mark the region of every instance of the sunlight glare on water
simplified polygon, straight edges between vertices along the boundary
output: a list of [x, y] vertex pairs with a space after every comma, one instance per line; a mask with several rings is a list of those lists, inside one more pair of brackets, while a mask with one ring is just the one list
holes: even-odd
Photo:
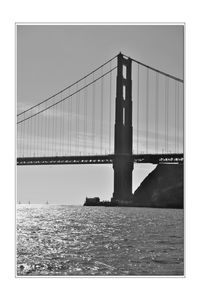
[[183, 241], [184, 237], [183, 230], [183, 222], [184, 214], [183, 210], [169, 209], [106, 207], [88, 207], [56, 205], [17, 205], [17, 276], [71, 276], [94, 275], [98, 276], [115, 275], [183, 275]]

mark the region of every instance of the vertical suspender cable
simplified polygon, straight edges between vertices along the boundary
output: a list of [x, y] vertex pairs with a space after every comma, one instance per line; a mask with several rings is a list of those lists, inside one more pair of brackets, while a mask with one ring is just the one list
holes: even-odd
[[34, 120], [33, 119], [31, 120], [30, 118], [30, 155], [32, 158], [33, 154], [32, 149], [33, 151], [33, 145], [32, 147], [33, 143], [33, 128]]
[[19, 151], [18, 149], [17, 154], [18, 157], [22, 157], [22, 123], [18, 125], [21, 125], [17, 127], [18, 134], [19, 148], [18, 147]]
[[[40, 128], [39, 130], [40, 126], [39, 128], [40, 124], [40, 119], [39, 121], [40, 116], [38, 113], [37, 118], [37, 127], [36, 142], [36, 156], [39, 156], [40, 144], [39, 140], [40, 134]], [[38, 110], [39, 112], [39, 107]]]
[[[36, 156], [40, 155], [39, 154], [39, 138], [40, 134], [39, 127], [40, 123], [39, 122], [39, 115], [37, 115], [37, 126], [36, 141], [36, 154], [37, 152]], [[38, 110], [39, 112], [39, 107]]]
[[17, 139], [15, 143], [17, 147], [17, 152], [16, 150], [17, 154], [17, 157], [20, 157], [20, 148], [21, 150], [20, 143], [20, 130], [21, 126], [19, 123], [19, 126], [15, 125], [15, 132], [17, 129]]
[[[78, 114], [77, 125], [78, 134], [77, 145], [77, 153], [79, 153], [79, 135], [80, 137], [79, 128], [79, 122], [80, 124], [79, 120], [80, 116], [79, 117], [80, 105], [80, 93], [78, 93], [77, 96], [78, 97], [77, 100], [77, 116]], [[77, 90], [79, 88], [77, 85]]]
[[137, 154], [139, 154], [139, 111], [140, 113], [139, 109], [139, 105], [140, 91], [140, 66], [138, 63], [137, 79]]
[[17, 150], [17, 157], [20, 157], [21, 155], [21, 127], [22, 127], [20, 123], [20, 126], [15, 127], [17, 128], [17, 143], [18, 141], [17, 147], [18, 145]]
[[[85, 152], [87, 155], [87, 139], [88, 139], [87, 134], [88, 132], [87, 133], [88, 129], [88, 124], [87, 124], [88, 122], [87, 117], [88, 119], [87, 108], [87, 99], [88, 95], [87, 91], [87, 87], [85, 89], [85, 112], [86, 116], [85, 121]], [[87, 85], [87, 81], [85, 78], [85, 84]]]
[[70, 109], [69, 116], [70, 120], [69, 125], [70, 123], [69, 132], [69, 152], [71, 156], [71, 150], [72, 136], [72, 102], [73, 100], [72, 95], [69, 100]]
[[[45, 143], [45, 117], [44, 118], [42, 113], [41, 115], [41, 120], [42, 124], [41, 128], [42, 136], [41, 140], [42, 142], [41, 141], [42, 145], [42, 156], [46, 156], [44, 155]], [[45, 115], [45, 113], [43, 114]]]
[[27, 155], [28, 149], [28, 122], [25, 122], [25, 141], [26, 139], [25, 147], [25, 156], [29, 156]]
[[50, 115], [49, 117], [50, 110], [48, 113], [47, 111], [46, 122], [46, 156], [49, 156], [49, 119]]
[[[46, 156], [46, 150], [47, 136], [46, 137], [47, 133], [47, 125], [46, 127], [47, 119], [49, 111], [46, 111], [44, 115], [44, 156]], [[45, 104], [45, 109], [46, 107], [46, 102]]]
[[165, 77], [165, 152], [168, 153], [168, 109], [169, 93], [169, 78], [167, 77]]
[[28, 120], [25, 122], [26, 126], [26, 152], [25, 156], [28, 156], [29, 145], [27, 144], [29, 143], [28, 136], [28, 126], [29, 120]]
[[19, 124], [22, 125], [18, 128], [20, 128], [19, 132], [20, 130], [20, 155], [22, 158], [23, 154], [23, 123]]
[[31, 121], [30, 119], [30, 135], [29, 133], [30, 137], [29, 144], [30, 142], [29, 155], [31, 157], [33, 157], [33, 138], [34, 130], [33, 132], [34, 126], [34, 117]]
[[[18, 125], [21, 125], [17, 127], [18, 132], [19, 146], [19, 156], [22, 157], [22, 141], [23, 143], [22, 136], [22, 130], [23, 124], [22, 123]], [[18, 156], [18, 153], [17, 154]]]
[[112, 93], [112, 71], [111, 73], [112, 65], [112, 61], [110, 61], [110, 81], [109, 88], [110, 88], [109, 92], [110, 90], [109, 95], [109, 155], [111, 152], [111, 109]]
[[[103, 77], [101, 79], [101, 110], [100, 115], [101, 113], [100, 118], [101, 118], [100, 123], [100, 152], [102, 155], [102, 147], [103, 131]], [[101, 69], [101, 74], [103, 75], [103, 66]]]
[[57, 149], [57, 143], [58, 137], [57, 122], [57, 105], [55, 105], [55, 155], [58, 156]]
[[169, 152], [169, 104], [170, 106], [169, 99], [170, 101], [169, 97], [170, 87], [170, 82], [168, 77], [167, 84], [167, 152]]
[[[38, 114], [38, 156], [41, 156], [41, 125], [40, 122], [41, 124], [40, 120], [41, 116], [42, 115]], [[38, 110], [39, 112], [39, 108], [38, 106]]]
[[25, 142], [24, 149], [24, 154], [26, 158], [27, 154], [27, 122], [24, 122], [25, 125], [24, 126]]
[[50, 151], [50, 147], [49, 149], [50, 145], [50, 117], [49, 113], [51, 112], [47, 112], [47, 154], [45, 155], [49, 156]]
[[30, 122], [29, 121], [31, 120], [28, 120], [27, 125], [27, 152], [26, 156], [29, 156], [30, 154], [30, 145], [29, 147], [30, 141], [30, 137], [29, 132]]
[[31, 120], [27, 120], [26, 125], [27, 132], [26, 135], [27, 147], [26, 152], [26, 156], [29, 156], [29, 121]]
[[30, 118], [30, 155], [32, 158], [33, 154], [32, 149], [33, 151], [33, 145], [32, 147], [33, 143], [33, 128], [34, 120], [33, 119], [31, 120]]
[[41, 145], [41, 156], [44, 156], [43, 147], [43, 131], [44, 127], [43, 122], [43, 116], [41, 113], [40, 117], [41, 127], [40, 126], [41, 130], [41, 133], [40, 131], [41, 137], [40, 141]]
[[65, 153], [65, 125], [66, 111], [66, 103], [64, 100], [63, 105], [63, 143], [62, 154], [64, 157]]
[[28, 153], [27, 153], [30, 158], [31, 154], [31, 119], [29, 119], [28, 122], [27, 126], [28, 124], [28, 138], [27, 136], [28, 140]]
[[33, 125], [33, 155], [35, 158], [35, 145], [36, 131], [36, 115], [33, 119], [34, 124]]
[[[59, 118], [60, 132], [60, 147], [59, 151], [60, 150], [59, 152], [61, 156], [62, 154], [62, 126], [63, 112], [63, 108], [62, 110], [63, 106], [63, 102], [61, 102], [60, 106], [59, 104], [60, 109]], [[61, 94], [61, 101], [62, 99], [62, 92]]]
[[23, 137], [23, 156], [26, 157], [26, 149], [27, 145], [26, 136], [26, 127], [27, 123], [25, 121], [23, 124], [24, 129], [23, 130], [24, 139]]
[[[23, 126], [23, 156], [25, 156], [25, 133], [26, 135], [25, 128], [25, 124], [26, 124], [24, 121]], [[25, 112], [24, 114], [24, 120], [25, 118]]]
[[[92, 154], [94, 154], [95, 138], [95, 81], [92, 86]], [[94, 71], [93, 73], [93, 82], [95, 78], [95, 76]]]
[[61, 155], [64, 156], [64, 126], [65, 112], [65, 101], [63, 101], [62, 104], [62, 148]]
[[54, 106], [53, 109], [53, 156], [56, 156], [56, 152], [55, 149], [56, 151], [55, 147], [56, 133], [56, 106]]
[[[75, 153], [79, 153], [77, 152], [77, 148], [78, 134], [78, 92], [76, 95], [76, 115], [75, 113], [76, 117], [76, 131], [75, 146]], [[76, 93], [78, 89], [78, 84], [76, 84]]]
[[182, 108], [181, 119], [182, 117], [181, 122], [181, 131], [182, 129], [181, 134], [182, 136], [181, 149], [182, 154], [184, 150], [184, 84], [181, 84], [181, 86], [182, 94], [181, 92], [182, 97], [181, 95]]
[[20, 123], [22, 124], [22, 148], [21, 146], [22, 150], [22, 158], [24, 155], [24, 141], [25, 143], [24, 138], [24, 123]]
[[[38, 156], [42, 155], [41, 154], [41, 141], [40, 143], [41, 139], [40, 134], [41, 136], [40, 129], [41, 125], [40, 124], [40, 116], [42, 115], [38, 114], [38, 140], [37, 144], [38, 152]], [[39, 112], [39, 108], [38, 106], [38, 110]]]
[[175, 121], [175, 154], [177, 150], [177, 81], [174, 81], [175, 85], [175, 115], [174, 113]]
[[35, 140], [34, 144], [35, 150], [35, 156], [37, 156], [38, 146], [37, 147], [38, 141], [38, 116], [39, 115], [35, 116]]
[[20, 123], [22, 124], [22, 136], [21, 143], [22, 143], [21, 147], [22, 151], [22, 155], [21, 155], [23, 158], [24, 154], [24, 123]]
[[158, 153], [158, 124], [159, 102], [159, 73], [157, 72], [155, 73], [156, 77], [156, 86], [155, 103], [155, 153]]
[[17, 157], [20, 157], [21, 155], [21, 124], [18, 124], [20, 125], [15, 127], [17, 130]]
[[40, 134], [40, 142], [41, 152], [41, 156], [43, 156], [43, 122], [42, 113], [40, 116], [40, 123], [41, 121], [40, 129], [41, 127]]
[[52, 135], [51, 140], [51, 154], [53, 157], [53, 146], [54, 132], [54, 105], [52, 108], [52, 132], [51, 137]]
[[35, 124], [36, 122], [35, 131], [35, 156], [39, 155], [38, 154], [38, 124], [39, 126], [38, 121], [38, 114], [35, 118]]
[[62, 112], [62, 148], [61, 155], [64, 156], [64, 126], [65, 112], [65, 101], [62, 102], [62, 108], [61, 106]]
[[[67, 112], [68, 120], [68, 127], [67, 142], [68, 154], [69, 156], [70, 150], [70, 145], [69, 147], [70, 141], [69, 143], [70, 137], [70, 98], [68, 98], [67, 104], [67, 108], [68, 114]], [[69, 96], [70, 94], [70, 88], [69, 90]]]
[[147, 69], [146, 87], [146, 152], [148, 155], [148, 133], [149, 117], [149, 69]]
[[[86, 96], [86, 87], [84, 90], [84, 141], [83, 143], [84, 147], [83, 145], [84, 150], [84, 154], [86, 154], [86, 128], [87, 124], [86, 126], [87, 120], [87, 111]], [[86, 81], [86, 77], [85, 79], [84, 83], [85, 87], [87, 83]]]
[[179, 84], [177, 81], [177, 153], [179, 153]]

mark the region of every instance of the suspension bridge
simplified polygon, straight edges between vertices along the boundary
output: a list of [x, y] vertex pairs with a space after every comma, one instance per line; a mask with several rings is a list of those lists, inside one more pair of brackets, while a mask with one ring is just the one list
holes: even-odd
[[77, 81], [38, 103], [25, 109], [21, 106], [17, 116], [17, 165], [21, 166], [30, 165], [88, 164], [112, 164], [114, 171], [114, 190], [112, 201], [126, 203], [132, 194], [132, 174], [134, 163], [183, 163], [184, 82], [183, 80], [120, 53], [115, 56]]

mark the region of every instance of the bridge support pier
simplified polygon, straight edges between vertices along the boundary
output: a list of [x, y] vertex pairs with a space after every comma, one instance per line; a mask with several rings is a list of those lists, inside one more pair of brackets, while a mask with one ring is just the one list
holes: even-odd
[[133, 162], [131, 161], [131, 157], [123, 155], [119, 156], [117, 156], [114, 160], [113, 166], [114, 172], [114, 189], [113, 196], [111, 200], [113, 203], [121, 205], [126, 205], [130, 203], [132, 194], [132, 180]]
[[131, 68], [131, 59], [125, 59], [121, 53], [118, 56], [117, 79], [116, 111], [115, 114], [115, 155], [113, 164], [114, 174], [114, 191], [113, 196], [111, 200], [112, 203], [118, 205], [127, 205], [130, 203], [132, 196], [132, 173], [133, 169], [132, 152], [132, 91]]

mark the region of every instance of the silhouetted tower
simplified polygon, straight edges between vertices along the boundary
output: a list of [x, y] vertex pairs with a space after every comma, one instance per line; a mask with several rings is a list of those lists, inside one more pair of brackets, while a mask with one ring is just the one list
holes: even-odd
[[116, 105], [115, 120], [115, 141], [114, 152], [115, 156], [113, 164], [114, 174], [114, 191], [113, 196], [111, 200], [113, 203], [117, 203], [124, 204], [131, 201], [132, 191], [132, 173], [133, 169], [132, 150], [132, 91], [131, 68], [131, 59], [125, 59], [121, 53], [118, 55], [117, 78]]

